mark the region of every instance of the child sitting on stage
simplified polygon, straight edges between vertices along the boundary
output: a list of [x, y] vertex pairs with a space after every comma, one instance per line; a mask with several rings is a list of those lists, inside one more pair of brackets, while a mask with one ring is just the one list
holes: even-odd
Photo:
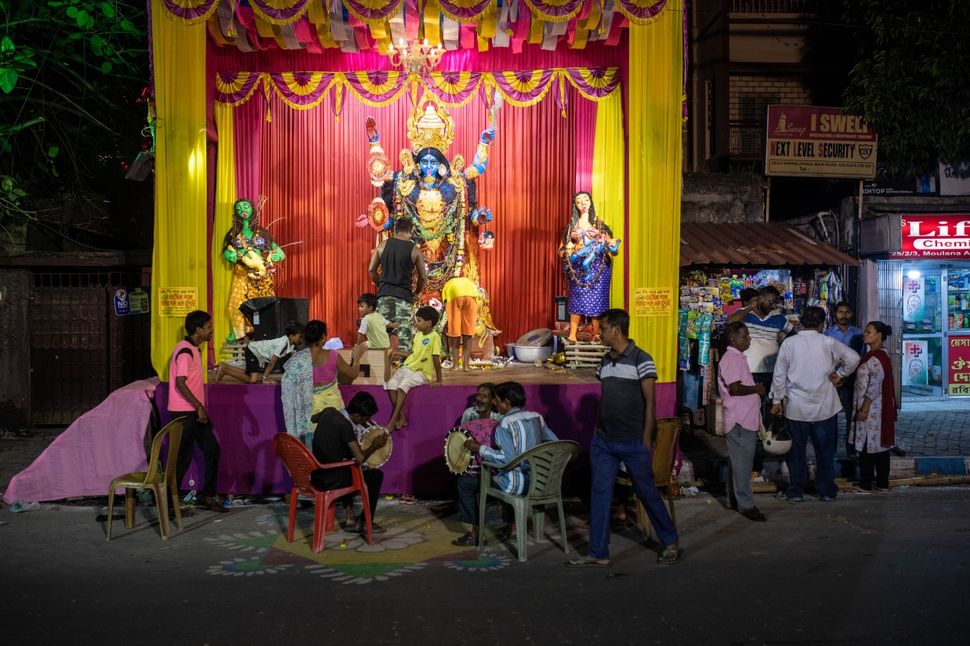
[[433, 329], [439, 318], [438, 311], [428, 305], [418, 309], [414, 318], [416, 333], [413, 340], [411, 353], [400, 368], [385, 382], [384, 388], [388, 392], [393, 407], [393, 411], [387, 427], [390, 432], [407, 426], [407, 421], [402, 412], [406, 394], [413, 387], [429, 383], [433, 387], [440, 385], [442, 379], [441, 366], [441, 336]]
[[272, 380], [271, 375], [276, 367], [286, 362], [298, 346], [302, 345], [304, 325], [297, 322], [290, 322], [285, 329], [285, 336], [267, 340], [251, 341], [247, 344], [244, 351], [245, 361], [245, 370], [224, 362], [220, 362], [214, 382], [218, 383], [225, 374], [245, 383], [256, 383], [261, 377], [264, 382]]
[[381, 313], [377, 311], [377, 296], [372, 293], [365, 293], [360, 296], [357, 301], [360, 320], [357, 339], [357, 344], [367, 340], [369, 350], [390, 350], [391, 355], [396, 354], [398, 344], [396, 330], [399, 324], [387, 322]]

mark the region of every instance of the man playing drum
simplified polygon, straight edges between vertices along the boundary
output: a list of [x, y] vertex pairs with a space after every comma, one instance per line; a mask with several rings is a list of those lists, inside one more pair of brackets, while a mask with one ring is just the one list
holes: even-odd
[[[387, 443], [388, 435], [382, 435], [374, 439], [367, 449], [361, 449], [353, 425], [366, 425], [378, 409], [373, 396], [365, 392], [355, 394], [343, 412], [328, 407], [313, 417], [316, 427], [313, 437], [313, 454], [321, 464], [352, 460], [361, 464]], [[311, 482], [317, 489], [328, 490], [350, 486], [352, 478], [349, 468], [319, 470], [311, 471]], [[373, 534], [384, 530], [373, 520], [380, 494], [384, 473], [377, 469], [363, 469], [363, 475], [368, 491]], [[363, 513], [357, 521], [355, 531], [361, 534], [364, 530]]]
[[[481, 456], [475, 453], [466, 471], [457, 476], [457, 499], [460, 519], [466, 530], [462, 536], [452, 541], [453, 545], [467, 547], [476, 545], [478, 541], [478, 498], [480, 483], [480, 467], [482, 460]], [[482, 383], [478, 388], [474, 405], [464, 412], [461, 419], [461, 428], [467, 431], [469, 437], [484, 446], [491, 446], [494, 430], [501, 416], [493, 407], [494, 387], [493, 383]]]

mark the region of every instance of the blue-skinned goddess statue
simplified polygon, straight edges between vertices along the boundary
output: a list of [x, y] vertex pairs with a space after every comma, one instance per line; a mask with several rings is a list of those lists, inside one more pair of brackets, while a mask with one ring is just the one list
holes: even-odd
[[[383, 232], [389, 231], [397, 219], [406, 218], [412, 222], [415, 242], [423, 254], [427, 270], [427, 282], [421, 294], [416, 294], [413, 305], [417, 308], [441, 297], [441, 289], [450, 278], [461, 276], [469, 278], [478, 286], [484, 300], [477, 327], [482, 343], [489, 333], [497, 334], [488, 305], [488, 298], [481, 286], [480, 235], [492, 218], [491, 210], [478, 207], [476, 179], [485, 172], [489, 162], [489, 151], [496, 135], [494, 127], [482, 131], [471, 165], [466, 166], [462, 154], [449, 158], [447, 154], [455, 135], [454, 123], [446, 108], [426, 95], [418, 103], [407, 122], [407, 134], [411, 147], [400, 152], [401, 171], [393, 171], [380, 144], [380, 135], [373, 117], [366, 120], [370, 149], [368, 168], [372, 185], [381, 189], [381, 197], [372, 201], [367, 217], [372, 227]], [[492, 123], [500, 103], [500, 97], [492, 107]]]

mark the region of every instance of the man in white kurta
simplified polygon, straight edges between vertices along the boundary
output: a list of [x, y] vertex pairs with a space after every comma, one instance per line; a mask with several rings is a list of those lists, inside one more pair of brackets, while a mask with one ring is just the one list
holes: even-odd
[[808, 473], [806, 452], [808, 439], [811, 438], [816, 457], [815, 489], [821, 501], [835, 501], [837, 490], [834, 480], [834, 449], [837, 430], [837, 415], [843, 409], [835, 386], [844, 378], [854, 372], [859, 362], [859, 355], [849, 347], [821, 333], [825, 319], [825, 312], [819, 307], [806, 307], [801, 316], [802, 331], [782, 343], [775, 366], [770, 396], [773, 403], [772, 414], [784, 414], [787, 428], [792, 438], [792, 447], [787, 456], [790, 479], [788, 490], [780, 495], [790, 501], [799, 502], [804, 500], [804, 491]]

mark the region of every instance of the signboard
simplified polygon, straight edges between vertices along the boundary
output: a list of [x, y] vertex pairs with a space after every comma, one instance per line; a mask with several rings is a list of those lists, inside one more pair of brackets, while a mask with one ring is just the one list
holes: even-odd
[[636, 317], [656, 317], [671, 316], [673, 313], [673, 290], [666, 288], [636, 288], [634, 291], [634, 300], [633, 315]]
[[120, 288], [115, 292], [113, 301], [115, 314], [120, 317], [130, 315], [143, 314], [149, 312], [149, 298], [147, 293], [141, 288], [137, 288], [129, 292], [124, 288]]
[[161, 287], [159, 290], [159, 315], [165, 317], [183, 317], [193, 311], [198, 309], [197, 302], [197, 289], [194, 287]]
[[949, 396], [970, 396], [970, 336], [950, 336], [949, 341], [948, 392]]
[[903, 340], [902, 386], [928, 386], [928, 371], [927, 367], [928, 357], [928, 349], [926, 340]]
[[765, 167], [765, 175], [852, 178], [873, 178], [876, 174], [877, 136], [858, 116], [845, 114], [841, 108], [809, 106], [774, 105], [768, 107]]
[[963, 163], [951, 165], [939, 163], [940, 193], [941, 196], [966, 196], [970, 195], [970, 162], [963, 162]]
[[955, 258], [970, 257], [970, 214], [938, 214], [904, 215], [900, 217], [901, 235], [900, 250], [889, 254], [896, 258], [919, 257], [944, 257]]
[[915, 278], [904, 278], [903, 285], [903, 323], [915, 323], [918, 331], [923, 322], [925, 311], [925, 287], [924, 278], [922, 276]]

